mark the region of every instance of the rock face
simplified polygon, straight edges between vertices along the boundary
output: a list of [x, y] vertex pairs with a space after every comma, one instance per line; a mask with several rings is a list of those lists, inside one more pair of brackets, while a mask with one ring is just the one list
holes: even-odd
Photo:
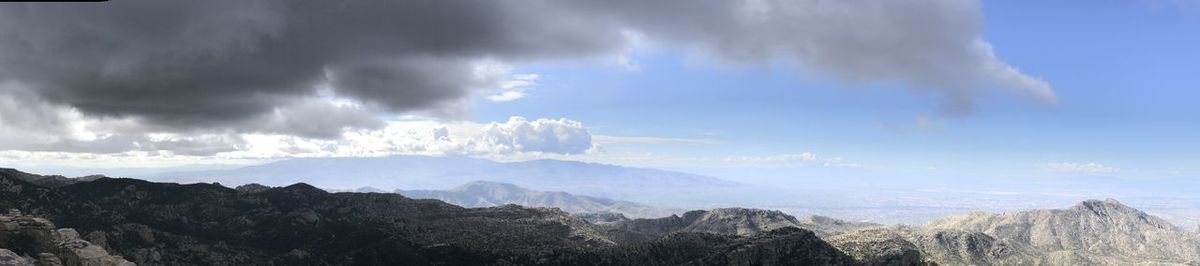
[[6, 249], [0, 249], [0, 266], [34, 266], [33, 262], [29, 259], [23, 257], [16, 253]]
[[[37, 227], [41, 238], [67, 243], [72, 252], [55, 256], [63, 265], [91, 259], [107, 248], [141, 265], [565, 265], [660, 265], [697, 264], [701, 265], [806, 264], [850, 264], [854, 260], [832, 247], [807, 230], [790, 228], [747, 236], [690, 233], [651, 235], [594, 224], [554, 208], [532, 208], [510, 205], [486, 208], [465, 208], [434, 200], [418, 200], [391, 193], [330, 193], [303, 183], [249, 193], [212, 184], [187, 184], [155, 183], [138, 180], [104, 178], [55, 188], [45, 187], [0, 174], [0, 195], [0, 208], [19, 208], [79, 231], [53, 230], [52, 226]], [[21, 245], [8, 249], [17, 254], [31, 254]], [[38, 253], [26, 257], [49, 261]]]
[[491, 207], [512, 204], [535, 207], [554, 207], [570, 213], [619, 213], [625, 216], [637, 218], [654, 217], [661, 217], [674, 214], [672, 210], [666, 210], [632, 202], [615, 200], [604, 198], [576, 195], [564, 192], [552, 192], [528, 190], [512, 184], [482, 181], [474, 181], [449, 190], [397, 190], [396, 192], [407, 197], [425, 199], [435, 199], [465, 207]]
[[118, 256], [111, 255], [103, 248], [81, 239], [78, 233], [74, 229], [66, 228], [56, 228], [54, 224], [45, 219], [22, 214], [19, 210], [13, 209], [4, 214], [0, 214], [0, 265], [62, 265], [71, 266], [75, 265], [96, 266], [129, 266], [136, 265]]

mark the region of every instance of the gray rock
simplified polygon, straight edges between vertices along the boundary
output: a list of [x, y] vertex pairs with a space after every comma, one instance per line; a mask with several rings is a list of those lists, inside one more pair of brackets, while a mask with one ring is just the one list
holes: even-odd
[[25, 258], [9, 250], [5, 249], [0, 249], [0, 266], [33, 266], [34, 264]]
[[885, 228], [870, 228], [851, 231], [827, 238], [826, 239], [830, 244], [855, 259], [863, 265], [919, 265], [927, 262], [923, 260], [920, 249], [901, 235]]
[[[28, 259], [7, 249], [2, 251], [10, 253], [16, 257], [11, 258], [5, 257], [10, 254], [0, 254], [0, 265], [11, 265], [74, 266], [130, 266], [134, 264], [118, 256], [112, 256], [102, 247], [94, 245], [80, 238], [79, 233], [73, 229], [67, 228], [55, 228], [54, 224], [48, 220], [42, 218], [25, 215], [18, 211], [10, 211], [0, 217], [5, 230], [0, 232], [0, 247], [11, 245], [19, 245], [34, 249], [22, 251], [32, 253], [25, 256], [37, 255], [37, 259]], [[14, 240], [19, 242], [9, 243]]]

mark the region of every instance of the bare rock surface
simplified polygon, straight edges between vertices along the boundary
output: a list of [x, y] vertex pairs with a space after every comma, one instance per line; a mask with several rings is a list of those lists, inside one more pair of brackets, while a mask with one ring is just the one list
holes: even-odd
[[0, 230], [0, 259], [0, 265], [19, 265], [112, 266], [131, 266], [135, 264], [126, 260], [119, 256], [110, 255], [103, 247], [97, 246], [80, 238], [79, 234], [74, 229], [66, 228], [58, 228], [49, 220], [24, 214], [17, 209], [10, 209], [6, 214], [0, 214], [0, 224], [5, 224]]

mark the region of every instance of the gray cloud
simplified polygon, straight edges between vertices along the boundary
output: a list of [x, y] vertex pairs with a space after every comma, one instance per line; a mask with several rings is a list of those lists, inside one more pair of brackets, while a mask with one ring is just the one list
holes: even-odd
[[[950, 110], [967, 111], [977, 91], [989, 87], [1007, 88], [1052, 103], [1056, 98], [1046, 83], [1023, 74], [996, 58], [981, 37], [979, 3], [971, 0], [829, 1], [812, 0], [650, 1], [553, 1], [531, 0], [495, 1], [274, 1], [216, 1], [122, 0], [92, 4], [16, 4], [0, 6], [0, 81], [13, 81], [33, 89], [21, 99], [74, 110], [89, 118], [139, 122], [135, 128], [172, 132], [260, 132], [335, 139], [342, 128], [379, 128], [375, 113], [419, 112], [460, 115], [464, 98], [495, 81], [479, 76], [475, 68], [481, 59], [509, 63], [605, 56], [627, 51], [623, 32], [638, 31], [651, 41], [672, 46], [697, 47], [729, 62], [752, 63], [783, 57], [799, 62], [805, 69], [850, 81], [899, 83], [944, 97]], [[334, 95], [362, 103], [361, 108], [344, 108], [317, 103], [318, 87], [328, 85]], [[16, 121], [12, 116], [36, 116], [38, 112], [3, 113], [5, 120]]]
[[614, 1], [577, 1], [587, 9], [602, 10], [613, 23], [643, 31], [652, 38], [682, 44], [696, 44], [718, 55], [724, 60], [736, 62], [761, 62], [777, 57], [791, 57], [809, 70], [829, 74], [843, 80], [858, 82], [900, 82], [915, 89], [937, 93], [945, 97], [946, 107], [953, 111], [968, 111], [977, 90], [989, 87], [1007, 88], [1045, 102], [1053, 102], [1057, 100], [1049, 85], [1040, 80], [1023, 74], [995, 57], [989, 44], [982, 39], [980, 6], [976, 0], [911, 0], [889, 1], [857, 0], [824, 1], [818, 0], [799, 1], [789, 0], [695, 1], [679, 0], [655, 1], [618, 0]]
[[594, 53], [616, 47], [613, 36], [591, 30], [584, 21], [569, 14], [544, 13], [546, 5], [532, 0], [515, 4], [497, 1], [463, 2], [451, 1], [115, 1], [101, 4], [33, 4], [0, 6], [0, 79], [15, 80], [37, 88], [37, 93], [49, 101], [66, 104], [93, 116], [142, 118], [149, 123], [180, 128], [227, 126], [276, 109], [295, 97], [315, 94], [315, 85], [332, 76], [336, 93], [394, 111], [424, 110], [465, 97], [478, 81], [471, 78], [471, 63], [485, 57], [509, 60]]

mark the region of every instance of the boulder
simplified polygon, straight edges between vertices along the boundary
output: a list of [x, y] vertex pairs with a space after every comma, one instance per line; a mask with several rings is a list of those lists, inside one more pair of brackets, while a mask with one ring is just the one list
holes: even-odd
[[5, 249], [0, 249], [0, 266], [33, 266], [34, 264], [27, 259], [9, 250]]

